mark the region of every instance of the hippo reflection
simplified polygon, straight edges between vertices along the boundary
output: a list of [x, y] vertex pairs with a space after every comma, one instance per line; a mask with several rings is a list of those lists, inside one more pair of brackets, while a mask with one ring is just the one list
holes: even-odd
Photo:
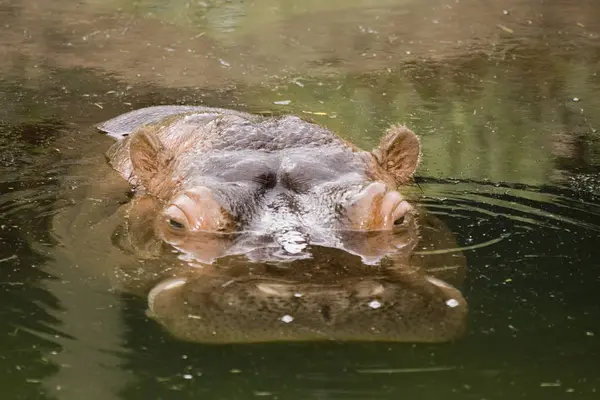
[[159, 106], [133, 111], [101, 124], [98, 128], [118, 140], [107, 153], [109, 163], [133, 188], [133, 198], [114, 213], [113, 245], [136, 259], [135, 266], [115, 265], [120, 289], [148, 296], [149, 315], [181, 339], [204, 342], [243, 342], [326, 339], [411, 341], [439, 342], [454, 339], [463, 332], [467, 313], [466, 301], [454, 286], [460, 284], [465, 260], [457, 252], [428, 256], [414, 250], [436, 244], [453, 247], [453, 237], [435, 220], [417, 211], [405, 191], [421, 157], [418, 138], [407, 128], [393, 125], [373, 152], [362, 151], [321, 126], [291, 116], [269, 118], [223, 109], [180, 106]]
[[207, 342], [249, 342], [287, 340], [317, 340], [321, 339], [438, 342], [456, 338], [463, 332], [466, 309], [464, 299], [459, 291], [445, 282], [405, 265], [400, 267], [387, 258], [377, 266], [364, 265], [357, 257], [341, 251], [322, 247], [312, 249], [312, 257], [285, 264], [250, 263], [235, 256], [219, 263], [218, 271], [190, 271], [177, 274], [153, 287], [148, 294], [149, 315], [161, 323], [177, 337], [187, 340]]

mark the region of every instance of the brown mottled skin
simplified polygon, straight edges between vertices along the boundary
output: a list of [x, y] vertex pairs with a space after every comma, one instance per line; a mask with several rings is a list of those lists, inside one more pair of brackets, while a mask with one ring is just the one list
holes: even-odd
[[[438, 223], [424, 217], [399, 190], [409, 185], [420, 158], [419, 139], [406, 126], [391, 126], [372, 153], [357, 148], [325, 128], [293, 116], [270, 118], [225, 109], [179, 106], [160, 106], [133, 111], [101, 124], [98, 128], [119, 140], [107, 151], [108, 164], [133, 186], [133, 199], [119, 210], [124, 223], [112, 241], [144, 262], [144, 269], [123, 274], [125, 281], [148, 282], [149, 314], [180, 339], [205, 342], [249, 342], [283, 340], [378, 340], [439, 342], [454, 339], [464, 331], [467, 304], [459, 291], [448, 283], [463, 273], [445, 275], [428, 272], [424, 256], [414, 255], [423, 245], [423, 233], [450, 237]], [[465, 260], [450, 250], [453, 268], [461, 272]], [[436, 263], [447, 263], [441, 258], [434, 257]], [[281, 321], [287, 314], [293, 321]]]
[[[419, 161], [419, 140], [407, 127], [392, 126], [374, 152], [362, 151], [347, 143], [327, 129], [293, 116], [268, 118], [226, 110], [203, 108], [165, 117], [153, 123], [138, 126], [128, 137], [114, 145], [108, 152], [109, 163], [136, 188], [137, 201], [143, 201], [151, 214], [155, 216], [153, 228], [157, 236], [170, 243], [193, 242], [195, 236], [206, 237], [206, 233], [221, 234], [237, 234], [241, 232], [265, 233], [277, 242], [290, 230], [305, 245], [342, 246], [339, 236], [345, 231], [371, 231], [390, 230], [412, 207], [395, 188], [408, 182]], [[230, 236], [230, 247], [223, 246], [224, 237], [217, 245], [201, 249], [195, 244], [197, 258], [207, 262], [228, 254], [264, 250], [265, 246], [248, 243], [249, 235]], [[110, 132], [111, 121], [100, 127]]]

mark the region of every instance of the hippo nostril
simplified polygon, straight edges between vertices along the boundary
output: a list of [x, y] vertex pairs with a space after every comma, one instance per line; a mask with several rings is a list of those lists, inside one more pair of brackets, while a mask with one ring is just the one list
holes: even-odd
[[253, 178], [253, 181], [257, 183], [267, 190], [272, 189], [276, 186], [277, 182], [277, 176], [274, 172], [270, 171], [259, 175]]

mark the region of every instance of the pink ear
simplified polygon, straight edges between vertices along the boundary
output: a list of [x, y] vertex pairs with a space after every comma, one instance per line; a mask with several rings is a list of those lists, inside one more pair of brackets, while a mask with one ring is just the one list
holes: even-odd
[[372, 153], [382, 168], [391, 174], [398, 185], [405, 183], [410, 180], [419, 163], [420, 157], [420, 145], [418, 137], [409, 129], [404, 126], [396, 125], [389, 128], [383, 138], [381, 139], [380, 144]]
[[148, 129], [142, 129], [134, 134], [131, 139], [130, 146], [130, 155], [134, 174], [144, 186], [148, 190], [152, 192], [157, 181], [164, 172], [166, 168], [166, 156], [164, 147], [153, 131]]

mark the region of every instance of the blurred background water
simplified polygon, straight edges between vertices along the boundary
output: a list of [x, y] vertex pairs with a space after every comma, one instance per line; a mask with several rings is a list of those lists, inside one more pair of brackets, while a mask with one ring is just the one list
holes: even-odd
[[[489, 0], [449, 0], [241, 1], [5, 0], [0, 5], [0, 304], [0, 392], [5, 399], [246, 399], [258, 397], [285, 399], [519, 399], [595, 399], [599, 397], [600, 307], [597, 296], [600, 267], [600, 76], [600, 8], [595, 1]], [[85, 270], [86, 259], [77, 263], [80, 279], [63, 280], [59, 270], [66, 267], [51, 233], [51, 218], [58, 212], [62, 190], [78, 180], [69, 167], [102, 155], [110, 141], [93, 131], [92, 125], [126, 111], [155, 104], [199, 104], [275, 114], [292, 113], [314, 119], [367, 149], [376, 145], [384, 129], [391, 123], [406, 123], [421, 136], [424, 156], [418, 175], [426, 206], [455, 232], [467, 258], [469, 269], [463, 291], [470, 304], [469, 331], [461, 341], [443, 345], [316, 343], [242, 345], [200, 345], [176, 341], [144, 315], [143, 301], [114, 291], [100, 291]]]

